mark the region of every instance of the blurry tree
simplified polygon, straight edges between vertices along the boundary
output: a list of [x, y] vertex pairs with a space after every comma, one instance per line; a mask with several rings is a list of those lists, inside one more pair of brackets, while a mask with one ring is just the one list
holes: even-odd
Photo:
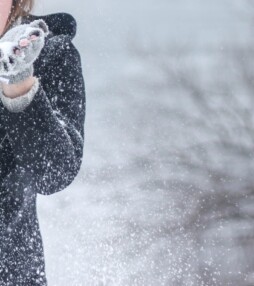
[[[182, 275], [178, 275], [174, 281], [169, 276], [168, 285], [224, 285], [247, 286], [254, 285], [254, 110], [254, 40], [250, 37], [248, 44], [244, 46], [236, 43], [232, 46], [226, 44], [221, 48], [216, 47], [198, 51], [193, 47], [178, 48], [171, 45], [166, 48], [152, 46], [142, 49], [131, 43], [131, 52], [140, 66], [131, 80], [135, 86], [146, 90], [150, 105], [145, 106], [152, 119], [146, 123], [158, 126], [150, 145], [152, 151], [150, 163], [153, 167], [154, 175], [142, 188], [165, 189], [165, 199], [174, 200], [174, 208], [178, 211], [174, 217], [166, 217], [163, 232], [179, 238], [175, 243], [181, 245], [187, 256], [185, 263], [179, 260], [179, 268], [182, 268]], [[254, 3], [248, 2], [252, 5], [254, 19]], [[193, 265], [186, 268], [190, 261]], [[191, 240], [191, 246], [186, 242]]]

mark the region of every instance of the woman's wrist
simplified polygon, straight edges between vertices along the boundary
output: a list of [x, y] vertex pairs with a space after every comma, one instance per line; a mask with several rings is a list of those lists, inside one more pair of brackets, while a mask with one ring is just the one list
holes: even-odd
[[25, 80], [16, 84], [8, 84], [2, 83], [2, 87], [3, 93], [6, 97], [13, 98], [15, 98], [24, 95], [30, 91], [35, 82], [35, 77], [31, 76]]

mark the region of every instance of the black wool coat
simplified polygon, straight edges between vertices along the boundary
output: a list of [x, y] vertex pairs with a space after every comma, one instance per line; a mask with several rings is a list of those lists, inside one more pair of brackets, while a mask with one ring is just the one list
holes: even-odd
[[43, 246], [37, 217], [36, 200], [37, 193], [45, 195], [49, 195], [60, 191], [67, 187], [73, 180], [79, 171], [82, 162], [84, 138], [85, 104], [85, 89], [79, 53], [72, 42], [76, 32], [76, 21], [70, 14], [60, 13], [40, 17], [31, 15], [24, 17], [22, 23], [28, 23], [36, 19], [44, 19], [49, 27], [50, 33], [46, 39], [45, 45], [39, 57], [34, 64], [34, 75], [39, 78], [39, 89], [30, 105], [22, 112], [9, 112], [0, 101], [0, 237], [0, 285], [11, 285], [15, 286], [32, 285], [47, 285], [43, 251]]

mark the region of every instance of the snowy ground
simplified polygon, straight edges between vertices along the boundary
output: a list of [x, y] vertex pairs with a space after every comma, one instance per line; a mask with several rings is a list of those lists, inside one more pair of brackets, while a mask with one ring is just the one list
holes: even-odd
[[[220, 268], [220, 259], [205, 252], [201, 255], [195, 232], [188, 230], [188, 223], [194, 223], [191, 218], [201, 203], [197, 198], [200, 190], [209, 189], [211, 178], [204, 168], [206, 164], [212, 169], [227, 171], [227, 166], [239, 162], [234, 156], [229, 157], [218, 149], [205, 158], [205, 146], [217, 139], [218, 134], [210, 132], [211, 121], [204, 122], [208, 129], [196, 128], [192, 120], [201, 119], [195, 105], [186, 92], [173, 88], [162, 67], [165, 60], [177, 70], [180, 65], [186, 65], [186, 70], [190, 69], [189, 62], [198, 62], [200, 76], [206, 81], [206, 68], [214, 65], [210, 52], [205, 52], [208, 46], [213, 48], [212, 56], [222, 51], [225, 43], [244, 43], [248, 24], [240, 16], [236, 16], [235, 10], [242, 11], [236, 1], [194, 1], [133, 1], [120, 2], [115, 0], [57, 1], [42, 0], [37, 6], [37, 15], [61, 11], [72, 13], [78, 20], [78, 34], [75, 42], [82, 55], [87, 95], [86, 140], [82, 169], [74, 183], [61, 193], [46, 197], [38, 196], [38, 209], [45, 250], [49, 286], [88, 286], [105, 285], [130, 286], [221, 285], [219, 271], [235, 272], [235, 264], [227, 270]], [[212, 267], [217, 263], [209, 283], [203, 281], [198, 270], [200, 256]], [[198, 175], [192, 165], [180, 165], [184, 157], [192, 163], [202, 161]], [[191, 50], [191, 55], [183, 59], [178, 47]], [[244, 161], [239, 168], [244, 178], [246, 169]], [[231, 282], [223, 285], [234, 285], [235, 275], [229, 275]], [[172, 51], [170, 58], [164, 55], [171, 47]], [[227, 257], [226, 250], [222, 245], [222, 256]], [[250, 170], [253, 163], [248, 161]]]

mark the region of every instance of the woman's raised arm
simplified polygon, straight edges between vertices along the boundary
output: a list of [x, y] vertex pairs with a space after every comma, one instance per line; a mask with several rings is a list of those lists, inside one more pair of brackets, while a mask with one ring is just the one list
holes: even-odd
[[38, 89], [31, 103], [22, 112], [11, 112], [0, 102], [0, 113], [1, 119], [11, 145], [16, 163], [16, 168], [4, 179], [5, 187], [11, 186], [12, 177], [20, 177], [19, 182], [23, 181], [27, 184], [28, 177], [36, 192], [47, 195], [60, 191], [69, 185], [73, 180], [79, 171], [83, 156], [85, 109], [85, 86], [83, 78], [80, 56], [70, 39], [66, 36], [57, 36], [48, 40], [40, 56], [34, 65], [35, 71], [35, 75], [39, 78], [38, 83]]

